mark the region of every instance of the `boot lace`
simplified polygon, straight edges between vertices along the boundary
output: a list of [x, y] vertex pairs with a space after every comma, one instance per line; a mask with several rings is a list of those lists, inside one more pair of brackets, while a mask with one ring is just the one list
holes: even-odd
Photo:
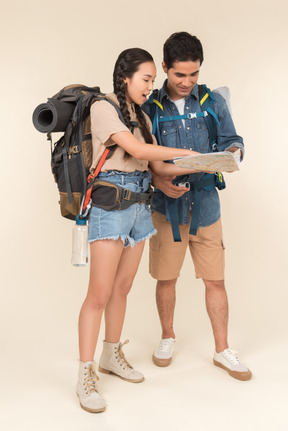
[[98, 392], [97, 382], [99, 379], [99, 378], [96, 373], [95, 367], [95, 363], [92, 363], [92, 364], [84, 368], [88, 371], [84, 373], [84, 385], [85, 391], [87, 395], [92, 393], [93, 392]]
[[115, 348], [115, 353], [117, 362], [121, 365], [119, 366], [123, 366], [123, 369], [129, 368], [133, 369], [133, 368], [126, 359], [123, 351], [122, 350], [122, 346], [123, 346], [128, 343], [129, 343], [129, 340], [126, 340], [125, 342], [121, 344], [121, 343], [116, 347]]
[[223, 353], [224, 355], [228, 360], [230, 362], [234, 365], [241, 365], [241, 363], [237, 356], [238, 351], [231, 349], [225, 349]]

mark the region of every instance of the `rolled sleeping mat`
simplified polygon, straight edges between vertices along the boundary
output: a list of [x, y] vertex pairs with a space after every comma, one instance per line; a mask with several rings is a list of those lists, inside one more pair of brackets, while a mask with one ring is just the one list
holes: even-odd
[[43, 103], [37, 106], [33, 113], [32, 120], [34, 125], [37, 130], [44, 133], [60, 132], [64, 132], [71, 118], [76, 105], [73, 103], [63, 102], [56, 99], [48, 99], [48, 103]]

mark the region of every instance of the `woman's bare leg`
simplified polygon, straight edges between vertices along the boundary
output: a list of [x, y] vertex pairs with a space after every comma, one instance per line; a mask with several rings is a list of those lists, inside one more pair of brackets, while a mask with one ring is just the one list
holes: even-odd
[[123, 242], [120, 240], [101, 240], [91, 243], [90, 250], [90, 277], [87, 295], [80, 312], [79, 319], [79, 339], [80, 361], [84, 362], [93, 360], [99, 333], [102, 315], [111, 294], [118, 266], [124, 247]]
[[144, 248], [145, 241], [141, 241], [133, 248], [129, 247], [124, 250], [121, 256], [116, 275], [111, 295], [105, 309], [105, 341], [112, 343], [116, 343], [120, 340], [126, 309], [127, 296], [132, 286], [135, 276], [137, 272]]

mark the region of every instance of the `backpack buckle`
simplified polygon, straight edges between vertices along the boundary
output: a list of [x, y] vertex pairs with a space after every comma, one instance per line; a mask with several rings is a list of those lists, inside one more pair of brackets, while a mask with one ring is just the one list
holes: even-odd
[[214, 142], [212, 145], [212, 150], [213, 152], [217, 150], [217, 143]]
[[188, 119], [191, 119], [196, 118], [196, 113], [188, 113], [187, 116]]
[[127, 189], [124, 189], [122, 193], [122, 199], [126, 200], [130, 200], [131, 196], [131, 190]]
[[76, 154], [80, 152], [80, 149], [79, 145], [75, 145], [75, 146], [70, 147], [69, 152], [71, 154]]

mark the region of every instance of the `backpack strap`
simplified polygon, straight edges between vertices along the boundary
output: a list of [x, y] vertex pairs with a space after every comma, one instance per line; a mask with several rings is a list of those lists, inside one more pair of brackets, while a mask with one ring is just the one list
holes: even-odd
[[[159, 92], [155, 89], [149, 98], [150, 108], [150, 116], [153, 126], [152, 133], [156, 135], [158, 141], [161, 145], [161, 138], [159, 130], [159, 123], [186, 119], [203, 118], [207, 127], [209, 136], [209, 145], [212, 151], [217, 151], [217, 128], [220, 124], [219, 120], [214, 110], [214, 105], [215, 99], [210, 89], [205, 85], [198, 85], [200, 106], [202, 112], [188, 113], [183, 115], [165, 116], [159, 115], [159, 108], [163, 111], [163, 107], [158, 100]], [[216, 187], [220, 189], [225, 188], [225, 183], [221, 173], [217, 174], [204, 174], [203, 178], [198, 181], [190, 182], [190, 189], [194, 191], [194, 198], [192, 216], [190, 226], [189, 234], [196, 235], [199, 222], [200, 210], [200, 206], [202, 195], [202, 189], [207, 190], [212, 190]], [[173, 236], [175, 242], [181, 242], [178, 213], [177, 210], [176, 199], [165, 196], [167, 207], [170, 217]]]
[[63, 148], [62, 153], [63, 160], [64, 174], [66, 186], [68, 200], [69, 204], [72, 204], [72, 195], [71, 186], [68, 168], [68, 159], [67, 152], [66, 148]]
[[86, 194], [82, 205], [80, 210], [80, 214], [81, 218], [86, 217], [88, 210], [85, 215], [85, 211], [89, 204], [91, 200], [91, 196], [93, 184], [95, 179], [98, 175], [106, 159], [107, 159], [111, 156], [114, 151], [116, 147], [116, 145], [110, 147], [106, 147], [101, 157], [98, 162], [94, 172], [93, 174], [89, 174], [87, 178], [87, 182], [88, 184], [86, 190]]
[[163, 111], [163, 107], [161, 103], [160, 103], [158, 99], [159, 95], [159, 90], [155, 89], [150, 96], [148, 100], [148, 101], [150, 105], [150, 116], [149, 114], [152, 124], [152, 134], [156, 136], [159, 143], [161, 140], [158, 124], [159, 117], [158, 113], [159, 109]]
[[208, 116], [208, 112], [206, 111], [202, 112], [198, 112], [192, 113], [192, 112], [185, 114], [181, 115], [169, 116], [160, 116], [157, 123], [166, 122], [177, 120], [190, 119], [204, 117]]
[[181, 242], [181, 238], [179, 224], [178, 212], [177, 211], [176, 199], [174, 198], [169, 197], [165, 195], [166, 202], [167, 204], [167, 208], [169, 213], [171, 226], [173, 235], [174, 242]]
[[181, 120], [185, 119], [204, 118], [208, 129], [210, 146], [212, 151], [217, 151], [217, 142], [216, 144], [217, 132], [216, 125], [220, 126], [219, 120], [214, 110], [214, 105], [215, 99], [210, 89], [206, 85], [202, 85], [198, 84], [199, 97], [200, 101], [201, 112], [189, 113], [181, 115], [167, 116], [159, 115], [159, 108], [163, 112], [163, 107], [158, 99], [159, 95], [159, 91], [157, 89], [153, 91], [148, 100], [150, 107], [150, 118], [152, 122], [152, 132], [155, 136], [158, 131], [158, 127], [159, 123], [166, 122]]
[[[87, 184], [85, 193], [82, 202], [80, 209], [80, 218], [85, 218], [89, 212], [92, 200], [91, 201], [91, 196], [93, 184], [96, 177], [98, 176], [105, 161], [111, 157], [115, 150], [117, 145], [112, 145], [114, 146], [106, 147], [99, 160], [93, 173], [93, 174], [90, 173], [87, 178]], [[110, 103], [116, 110], [121, 121], [126, 124], [122, 113], [118, 105], [108, 98], [107, 98], [105, 94], [100, 94], [92, 98], [90, 105], [91, 106], [94, 101], [104, 100]], [[82, 118], [83, 128], [84, 124], [85, 118]]]
[[[163, 117], [159, 117], [158, 124], [161, 122], [197, 118], [203, 118], [207, 127], [209, 136], [209, 145], [212, 151], [212, 152], [217, 151], [217, 125], [220, 125], [219, 119], [214, 111], [214, 106], [215, 99], [211, 91], [204, 85], [198, 85], [199, 93], [199, 97], [201, 112], [191, 113], [182, 115]], [[190, 182], [190, 190], [194, 190], [194, 198], [192, 216], [190, 224], [189, 234], [196, 235], [199, 223], [200, 207], [202, 196], [202, 190], [212, 190], [216, 187], [221, 188], [225, 188], [225, 183], [222, 175], [212, 174], [204, 174], [202, 180]], [[181, 240], [179, 225], [179, 221], [176, 202], [176, 199], [170, 198], [166, 196], [167, 207], [170, 217], [173, 236], [175, 242], [180, 242]]]
[[157, 89], [153, 91], [148, 100], [150, 105], [150, 118], [152, 122], [152, 133], [156, 136], [159, 143], [161, 144], [161, 136], [159, 130], [159, 123], [166, 122], [189, 119], [200, 118], [204, 118], [208, 129], [209, 137], [209, 143], [212, 151], [217, 151], [217, 145], [216, 141], [217, 135], [217, 131], [215, 123], [219, 126], [220, 124], [219, 120], [216, 114], [213, 109], [215, 99], [210, 89], [208, 89], [206, 85], [202, 85], [198, 84], [199, 97], [200, 101], [201, 112], [192, 112], [185, 114], [181, 115], [167, 116], [159, 115], [159, 108], [163, 111], [163, 107], [158, 99], [159, 95], [159, 91]]
[[[192, 216], [190, 226], [189, 234], [196, 235], [199, 223], [200, 207], [202, 196], [202, 190], [211, 191], [216, 187], [219, 189], [225, 188], [225, 184], [224, 179], [221, 173], [210, 174], [206, 173], [200, 181], [190, 182], [190, 189], [194, 191], [194, 198]], [[206, 85], [198, 85], [200, 106], [202, 112], [206, 112], [211, 115], [203, 116], [208, 130], [209, 138], [209, 145], [213, 153], [217, 151], [217, 125], [220, 125], [219, 119], [214, 111], [214, 105], [215, 99], [210, 89], [208, 89]]]
[[219, 120], [216, 114], [212, 108], [214, 108], [215, 99], [210, 89], [208, 89], [206, 85], [198, 85], [200, 103], [201, 111], [206, 111], [209, 115], [205, 116], [204, 119], [208, 130], [209, 138], [209, 144], [211, 148], [212, 152], [217, 151], [217, 125], [220, 126]]

